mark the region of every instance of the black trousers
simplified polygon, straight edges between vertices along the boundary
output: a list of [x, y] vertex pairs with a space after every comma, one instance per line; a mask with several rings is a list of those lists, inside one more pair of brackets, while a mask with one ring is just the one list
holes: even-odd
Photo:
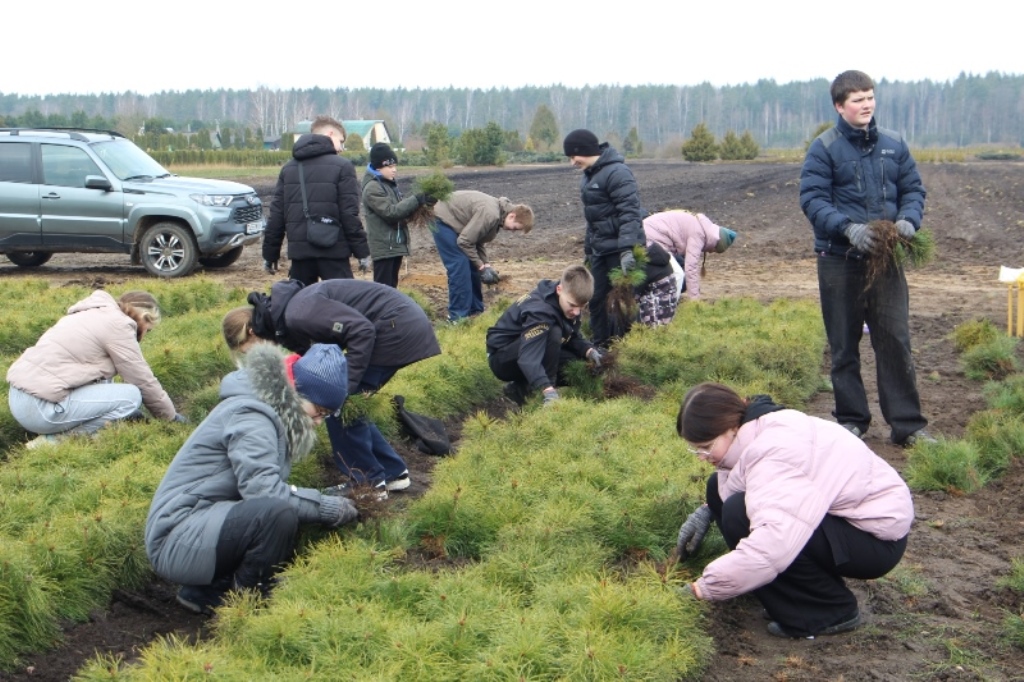
[[[755, 590], [755, 594], [772, 618], [794, 635], [804, 636], [815, 635], [830, 626], [848, 620], [857, 609], [856, 597], [845, 584], [844, 578], [873, 579], [883, 576], [898, 564], [906, 549], [907, 536], [895, 541], [885, 541], [855, 527], [840, 517], [826, 515], [805, 546], [791, 564], [770, 583]], [[707, 483], [707, 503], [727, 544], [733, 550], [751, 531], [745, 505], [745, 493], [736, 493], [723, 502], [718, 493], [717, 474], [712, 474]]]
[[620, 267], [620, 253], [614, 253], [598, 256], [593, 254], [589, 256], [590, 268], [594, 281], [594, 292], [589, 304], [591, 330], [594, 344], [603, 348], [607, 348], [611, 341], [623, 337], [629, 330], [628, 326], [623, 327], [608, 315], [607, 300], [612, 288], [610, 274], [613, 269]]
[[[543, 360], [544, 371], [549, 381], [552, 386], [562, 386], [566, 383], [562, 374], [563, 367], [569, 362], [579, 359], [574, 353], [563, 348], [561, 342], [560, 329], [550, 327], [545, 337], [545, 350]], [[518, 363], [521, 345], [521, 337], [515, 341], [500, 349], [489, 354], [488, 360], [490, 368], [496, 377], [504, 381], [512, 381], [525, 384], [527, 379]]]
[[403, 256], [373, 260], [373, 281], [393, 288], [397, 288]]
[[866, 432], [871, 421], [871, 414], [861, 374], [860, 346], [864, 322], [868, 324], [870, 341], [875, 355], [877, 384], [882, 415], [891, 428], [891, 439], [898, 444], [929, 423], [922, 414], [910, 341], [908, 288], [902, 268], [888, 268], [868, 289], [865, 261], [831, 256], [818, 256], [817, 263], [821, 307], [832, 358], [831, 376], [835, 399], [834, 415], [839, 423], [853, 425]]
[[243, 500], [234, 505], [228, 513], [219, 535], [217, 546], [217, 557], [214, 584], [233, 576], [235, 588], [248, 588], [265, 583], [276, 571], [278, 567], [292, 558], [299, 525], [297, 512], [287, 501], [268, 497]]
[[289, 278], [301, 281], [304, 285], [308, 286], [321, 280], [334, 279], [352, 279], [353, 275], [349, 259], [331, 258], [314, 258], [310, 259], [300, 259], [292, 260], [289, 269]]

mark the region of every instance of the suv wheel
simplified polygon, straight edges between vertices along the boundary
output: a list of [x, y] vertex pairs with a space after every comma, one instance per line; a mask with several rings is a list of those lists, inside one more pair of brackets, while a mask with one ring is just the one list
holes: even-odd
[[160, 222], [147, 229], [140, 240], [139, 253], [143, 264], [150, 273], [162, 277], [170, 278], [186, 275], [196, 266], [198, 251], [190, 229], [173, 222]]
[[17, 266], [24, 267], [35, 267], [44, 264], [50, 260], [53, 254], [49, 252], [12, 252], [7, 254], [8, 259]]
[[198, 262], [204, 266], [210, 268], [224, 268], [229, 266], [236, 262], [242, 254], [244, 246], [239, 246], [235, 248], [217, 255], [209, 256], [203, 256], [198, 258]]

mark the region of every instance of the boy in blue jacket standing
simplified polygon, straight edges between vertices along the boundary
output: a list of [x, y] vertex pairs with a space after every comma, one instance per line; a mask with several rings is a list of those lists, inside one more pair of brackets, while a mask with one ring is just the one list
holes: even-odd
[[585, 358], [597, 366], [601, 363], [602, 353], [580, 335], [581, 315], [594, 291], [594, 281], [589, 271], [581, 265], [567, 267], [559, 281], [542, 280], [533, 291], [514, 302], [487, 332], [486, 338], [489, 366], [497, 378], [506, 381], [505, 395], [521, 406], [531, 391], [541, 390], [545, 405], [558, 400], [557, 386], [564, 384], [558, 379], [566, 362]]
[[908, 447], [920, 440], [933, 440], [924, 429], [928, 422], [922, 415], [910, 345], [908, 288], [903, 268], [894, 264], [870, 283], [866, 280], [867, 258], [881, 244], [872, 221], [893, 221], [901, 238], [911, 240], [921, 224], [926, 194], [915, 162], [901, 134], [876, 126], [874, 81], [862, 71], [846, 71], [837, 76], [831, 86], [832, 101], [839, 116], [835, 127], [823, 132], [809, 147], [801, 173], [800, 205], [813, 227], [822, 313], [832, 357], [831, 375], [836, 404], [833, 414], [839, 423], [863, 439], [872, 420], [860, 371], [859, 346], [866, 321], [876, 360], [880, 408], [891, 429], [891, 442]]

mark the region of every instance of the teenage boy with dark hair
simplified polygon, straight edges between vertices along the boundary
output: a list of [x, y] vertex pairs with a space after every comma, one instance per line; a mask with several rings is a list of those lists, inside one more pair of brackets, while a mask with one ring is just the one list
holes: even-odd
[[818, 136], [809, 147], [801, 173], [800, 205], [813, 227], [821, 307], [832, 359], [831, 375], [836, 403], [833, 413], [839, 423], [863, 439], [872, 419], [860, 370], [859, 348], [866, 321], [875, 355], [880, 408], [891, 429], [891, 441], [907, 448], [920, 440], [935, 440], [924, 430], [928, 420], [922, 415], [910, 345], [908, 288], [903, 268], [894, 263], [868, 285], [866, 257], [880, 245], [872, 221], [893, 221], [902, 239], [912, 239], [921, 224], [926, 193], [909, 147], [899, 133], [876, 126], [874, 81], [862, 71], [845, 71], [831, 84], [831, 97], [838, 116], [837, 125]]
[[583, 358], [599, 366], [603, 353], [580, 335], [581, 313], [593, 295], [594, 281], [590, 273], [582, 264], [567, 267], [559, 281], [541, 280], [536, 288], [513, 303], [487, 332], [486, 338], [489, 366], [497, 378], [506, 381], [505, 395], [521, 406], [531, 391], [541, 390], [545, 406], [559, 399], [556, 386], [565, 384], [559, 379], [566, 362]]
[[612, 289], [610, 275], [613, 269], [620, 268], [624, 275], [637, 268], [633, 247], [645, 244], [646, 240], [642, 221], [645, 213], [641, 205], [637, 183], [623, 156], [606, 142], [600, 144], [594, 132], [584, 129], [570, 131], [563, 141], [563, 149], [572, 166], [582, 171], [580, 190], [586, 224], [584, 252], [595, 281], [595, 289], [590, 310], [590, 320], [595, 345], [606, 349], [613, 339], [620, 338], [628, 331], [609, 317], [606, 301]]

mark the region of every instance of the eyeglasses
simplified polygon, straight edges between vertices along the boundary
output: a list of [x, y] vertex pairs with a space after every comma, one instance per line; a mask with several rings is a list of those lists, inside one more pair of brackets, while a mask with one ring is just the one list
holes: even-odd
[[340, 415], [340, 408], [332, 411], [319, 405], [313, 404], [315, 414], [313, 418], [322, 420], [332, 416], [337, 417]]
[[687, 451], [700, 459], [706, 460], [710, 459], [713, 450], [721, 435], [710, 442], [707, 447], [696, 448], [692, 446], [687, 446]]

